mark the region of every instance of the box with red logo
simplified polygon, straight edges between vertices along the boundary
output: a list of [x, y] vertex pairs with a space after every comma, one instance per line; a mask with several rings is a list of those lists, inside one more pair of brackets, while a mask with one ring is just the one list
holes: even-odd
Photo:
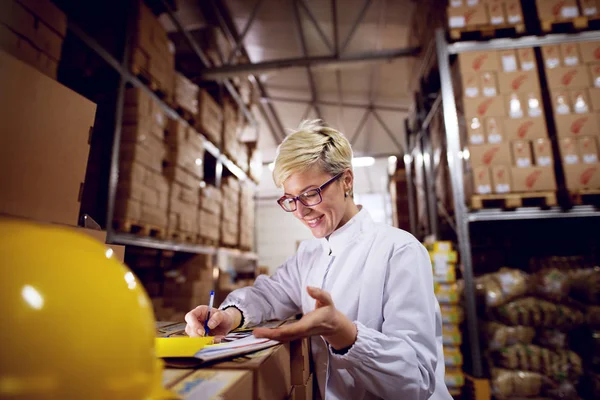
[[502, 117], [489, 117], [485, 119], [485, 131], [487, 139], [487, 143], [496, 144], [500, 143], [504, 141], [504, 128], [502, 123], [503, 119]]
[[588, 67], [590, 73], [591, 81], [592, 79], [591, 86], [599, 89], [600, 85], [600, 63], [592, 63], [594, 64], [589, 64]]
[[550, 89], [581, 89], [590, 87], [591, 83], [589, 73], [587, 67], [583, 66], [576, 66], [574, 67], [558, 67], [546, 70], [548, 84]]
[[476, 73], [472, 73], [468, 74], [461, 75], [461, 79], [463, 90], [463, 95], [466, 97], [478, 97], [482, 95], [481, 85], [480, 74]]
[[554, 114], [557, 115], [571, 114], [572, 112], [571, 96], [568, 90], [560, 89], [555, 89], [550, 91], [550, 95], [552, 103], [552, 109]]
[[571, 190], [592, 189], [600, 189], [600, 163], [595, 164], [585, 164], [563, 165], [567, 188]]
[[594, 17], [598, 15], [600, 10], [599, 5], [600, 7], [600, 2], [597, 0], [579, 0], [580, 5], [581, 7], [581, 11], [583, 16]]
[[489, 23], [492, 25], [497, 25], [506, 24], [506, 15], [504, 5], [502, 1], [494, 0], [496, 1], [487, 1], [487, 8], [489, 19]]
[[520, 119], [524, 117], [543, 117], [543, 112], [541, 94], [539, 91], [528, 91], [530, 92], [516, 93], [512, 93], [509, 95], [504, 95], [505, 99], [505, 107], [508, 117], [514, 119]]
[[570, 43], [564, 43], [560, 45], [560, 47], [562, 58], [562, 65], [566, 67], [574, 66], [579, 65], [583, 63], [581, 58], [579, 44], [576, 42], [572, 42]]
[[486, 71], [498, 71], [499, 66], [498, 55], [496, 51], [478, 51], [474, 52], [470, 52], [460, 53], [458, 57], [460, 72], [462, 76], [468, 75], [474, 73], [478, 73]]
[[501, 72], [514, 72], [519, 70], [519, 66], [517, 57], [517, 53], [512, 49], [504, 50], [498, 51], [498, 57], [500, 65], [499, 66]]
[[595, 114], [590, 113], [586, 114], [578, 114], [556, 115], [554, 116], [555, 118], [557, 134], [560, 137], [570, 137], [593, 136], [599, 134], [598, 118]]
[[509, 167], [505, 165], [498, 165], [492, 167], [492, 184], [494, 193], [499, 193], [497, 194], [505, 193], [509, 193], [511, 190], [511, 180]]
[[600, 88], [594, 87], [592, 87], [588, 89], [589, 96], [591, 104], [591, 107], [593, 111], [600, 112]]
[[511, 167], [512, 187], [513, 192], [525, 192], [548, 191], [552, 191], [556, 190], [556, 181], [553, 167], [547, 167], [536, 166], [524, 168]]
[[[537, 63], [536, 60], [534, 50], [533, 48], [521, 48], [516, 50], [518, 60], [520, 67], [521, 71], [527, 71], [536, 70]], [[519, 5], [520, 8], [520, 2]]]
[[485, 166], [478, 166], [473, 168], [473, 188], [475, 193], [480, 194], [490, 194], [492, 191], [492, 186], [490, 176], [490, 171], [489, 167]]
[[506, 111], [503, 96], [495, 96], [493, 97], [488, 97], [466, 98], [463, 99], [464, 113], [467, 118], [477, 117], [481, 118], [486, 117], [502, 117], [506, 115]]
[[550, 140], [546, 138], [538, 138], [532, 141], [535, 164], [539, 166], [549, 166], [553, 164], [553, 159], [552, 148]]
[[476, 145], [485, 143], [485, 139], [484, 128], [482, 123], [482, 119], [478, 117], [466, 118], [467, 132], [469, 144], [474, 144]]
[[594, 164], [599, 162], [598, 137], [594, 136], [587, 136], [578, 139], [579, 152], [581, 156], [581, 159], [584, 164]]
[[547, 45], [541, 47], [542, 55], [544, 62], [544, 67], [547, 69], [553, 69], [561, 66], [562, 64], [560, 51], [560, 47], [557, 45]]
[[554, 21], [574, 18], [579, 16], [579, 8], [576, 0], [536, 0], [536, 3], [538, 15], [538, 19], [542, 21]]
[[486, 97], [490, 97], [498, 95], [498, 82], [496, 73], [491, 71], [485, 71], [480, 74], [481, 90], [482, 95]]
[[499, 90], [501, 94], [509, 94], [514, 92], [519, 93], [540, 91], [538, 75], [536, 70], [529, 71], [501, 72], [498, 75], [498, 80]]
[[469, 146], [469, 155], [471, 166], [474, 168], [480, 166], [486, 166], [488, 167], [496, 165], [510, 165], [511, 163], [510, 149], [508, 143], [502, 143], [500, 144], [488, 144], [473, 146]]
[[447, 7], [448, 25], [450, 29], [459, 28], [472, 27], [489, 24], [489, 19], [485, 4], [480, 4], [469, 7]]
[[581, 42], [579, 45], [583, 63], [589, 64], [596, 62], [600, 62], [600, 42]]
[[578, 89], [574, 90], [569, 90], [569, 99], [572, 106], [572, 112], [576, 114], [586, 114], [591, 112], [591, 102], [588, 89]]
[[504, 118], [504, 132], [506, 140], [510, 141], [517, 140], [532, 140], [538, 138], [547, 138], [548, 134], [545, 119], [543, 118], [532, 118], [528, 117], [526, 118], [516, 119]]
[[573, 138], [559, 138], [559, 144], [560, 152], [563, 166], [569, 165], [580, 164], [580, 157], [578, 144], [577, 139]]
[[[510, 24], [517, 24], [523, 22], [523, 14], [520, 0], [505, 0], [504, 3], [506, 12], [507, 22]], [[524, 69], [526, 68], [521, 67]]]
[[532, 164], [532, 155], [530, 143], [529, 141], [512, 141], [513, 166], [521, 168], [530, 167]]

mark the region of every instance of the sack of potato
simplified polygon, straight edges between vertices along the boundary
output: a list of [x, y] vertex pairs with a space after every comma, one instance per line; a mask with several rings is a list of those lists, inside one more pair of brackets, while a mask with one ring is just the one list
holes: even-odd
[[521, 299], [515, 300], [499, 307], [495, 310], [495, 314], [498, 320], [508, 325], [514, 326], [519, 325], [541, 328], [554, 328], [563, 330], [570, 329], [583, 323], [584, 317], [582, 312], [573, 308], [559, 304], [555, 304], [547, 301], [531, 297], [527, 297]]
[[524, 272], [520, 270], [503, 267], [498, 272], [484, 275], [476, 279], [476, 292], [478, 299], [488, 309], [500, 306], [512, 300], [527, 294], [528, 288], [528, 275]]
[[484, 341], [489, 349], [495, 350], [517, 344], [531, 344], [536, 333], [534, 328], [523, 326], [510, 326], [502, 324], [498, 322], [491, 321], [483, 322], [482, 330]]

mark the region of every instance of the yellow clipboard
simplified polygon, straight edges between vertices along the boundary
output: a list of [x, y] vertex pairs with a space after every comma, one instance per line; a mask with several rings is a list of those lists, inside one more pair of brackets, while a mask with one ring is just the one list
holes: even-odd
[[155, 348], [156, 356], [160, 358], [171, 358], [194, 357], [195, 354], [206, 346], [213, 344], [214, 337], [211, 336], [207, 337], [201, 337], [197, 338], [183, 337], [155, 338]]

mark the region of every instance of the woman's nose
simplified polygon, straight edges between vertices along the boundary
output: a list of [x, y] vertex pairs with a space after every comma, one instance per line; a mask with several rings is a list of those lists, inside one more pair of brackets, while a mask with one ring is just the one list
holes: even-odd
[[297, 207], [294, 213], [297, 218], [302, 219], [311, 211], [310, 207], [308, 207], [303, 204], [299, 201], [297, 201], [296, 204]]

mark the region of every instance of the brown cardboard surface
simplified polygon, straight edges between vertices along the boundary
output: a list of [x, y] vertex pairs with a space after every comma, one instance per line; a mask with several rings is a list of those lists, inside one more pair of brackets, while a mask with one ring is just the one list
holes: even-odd
[[581, 11], [583, 16], [597, 16], [600, 9], [599, 10], [600, 3], [596, 0], [579, 0], [579, 3], [581, 7]]
[[561, 89], [555, 89], [550, 91], [550, 95], [552, 102], [552, 107], [553, 113], [558, 115], [569, 114], [573, 112], [573, 107], [571, 101], [571, 96], [569, 90]]
[[314, 379], [312, 373], [305, 384], [299, 385], [294, 385], [289, 399], [287, 400], [313, 400], [314, 396]]
[[493, 192], [498, 194], [505, 193], [509, 193], [511, 190], [511, 183], [510, 168], [505, 165], [498, 165], [491, 168], [491, 172], [492, 184]]
[[[533, 48], [521, 48], [516, 50], [518, 60], [521, 70], [524, 71], [537, 70], [536, 68], [537, 64]], [[516, 1], [519, 3], [519, 10], [520, 8], [520, 2]]]
[[544, 62], [544, 67], [547, 69], [553, 69], [562, 66], [562, 59], [560, 51], [560, 45], [548, 45], [546, 46], [542, 46], [541, 49]]
[[498, 74], [499, 90], [501, 94], [509, 94], [515, 92], [519, 93], [535, 91], [540, 91], [538, 75], [536, 69], [531, 71], [502, 72]]
[[291, 373], [291, 385], [303, 385], [308, 379], [311, 373], [310, 366], [310, 360], [311, 356], [310, 347], [310, 338], [304, 338], [302, 339], [296, 340], [290, 343]]
[[499, 117], [489, 117], [485, 119], [485, 130], [487, 141], [487, 143], [494, 144], [500, 143], [504, 141], [504, 135], [503, 118]]
[[20, 4], [13, 0], [5, 0], [0, 3], [0, 22], [11, 29], [11, 30], [28, 39], [34, 42], [35, 36], [35, 17], [30, 13]]
[[67, 17], [58, 7], [53, 4], [51, 0], [16, 0], [30, 12], [49, 26], [54, 30], [62, 37], [66, 37], [67, 25]]
[[591, 84], [589, 73], [586, 66], [576, 66], [574, 67], [559, 67], [547, 70], [546, 71], [548, 84], [550, 89], [580, 89], [589, 87]]
[[474, 145], [481, 144], [485, 144], [485, 137], [484, 128], [482, 122], [482, 118], [477, 117], [473, 117], [466, 120], [467, 128], [467, 133], [469, 140], [469, 144]]
[[463, 98], [465, 117], [488, 117], [493, 116], [502, 117], [506, 115], [506, 110], [503, 96], [497, 96], [493, 97]]
[[254, 386], [251, 373], [245, 371], [233, 370], [215, 370], [211, 368], [205, 368], [194, 371], [180, 380], [169, 388], [184, 399], [222, 399], [227, 400], [250, 399], [249, 393], [253, 393]]
[[532, 166], [533, 162], [532, 157], [531, 146], [529, 141], [515, 141], [511, 143], [513, 159], [512, 165], [520, 168]]
[[499, 64], [497, 52], [493, 51], [477, 51], [475, 52], [467, 52], [459, 54], [459, 67], [462, 75], [477, 73], [485, 71], [499, 71]]
[[508, 143], [503, 143], [501, 144], [487, 144], [475, 146], [469, 146], [470, 160], [471, 166], [474, 168], [478, 166], [508, 165], [511, 165], [511, 159], [509, 145]]
[[498, 86], [498, 81], [496, 73], [491, 71], [485, 71], [480, 74], [481, 88], [481, 94], [484, 96], [489, 97], [498, 95], [499, 91]]
[[486, 8], [484, 4], [480, 4], [470, 7], [447, 7], [448, 23], [449, 28], [461, 28], [471, 26], [484, 25], [489, 23], [489, 20]]
[[559, 138], [559, 145], [563, 166], [568, 165], [578, 164], [582, 161], [579, 152], [579, 148], [578, 143], [576, 138]]
[[0, 119], [7, 134], [0, 135], [0, 185], [2, 192], [0, 199], [0, 213], [25, 217], [37, 220], [73, 225], [77, 224], [80, 204], [79, 195], [85, 175], [89, 150], [88, 137], [94, 122], [96, 105], [34, 69], [0, 50], [0, 67], [3, 72], [0, 76]]
[[586, 137], [582, 137], [578, 139], [579, 152], [581, 156], [581, 159], [584, 164], [594, 164], [599, 162], [600, 154], [598, 150], [599, 146], [598, 141], [598, 137], [594, 136], [588, 136]]
[[55, 31], [42, 22], [38, 22], [37, 27], [35, 34], [35, 43], [38, 48], [43, 52], [47, 54], [56, 61], [60, 61], [62, 50], [63, 38]]
[[529, 140], [537, 138], [544, 138], [548, 137], [547, 127], [544, 118], [535, 118], [525, 117], [527, 118], [516, 119], [504, 118], [503, 123], [505, 137], [507, 141], [518, 140]]
[[578, 6], [576, 0], [536, 0], [536, 2], [538, 13], [538, 18], [543, 21], [554, 21], [578, 16]]
[[[520, 0], [506, 0], [504, 2], [506, 13], [507, 19], [507, 23], [512, 24], [523, 23], [523, 16], [521, 4]], [[523, 64], [521, 64], [521, 68], [525, 70], [526, 68], [523, 67]]]
[[600, 88], [593, 87], [588, 89], [588, 92], [590, 97], [591, 107], [593, 111], [598, 112], [600, 111]]
[[591, 81], [591, 86], [596, 88], [600, 87], [600, 63], [594, 63], [589, 65], [588, 66], [588, 70], [589, 68], [590, 75], [592, 82]]
[[533, 149], [535, 165], [540, 166], [548, 166], [553, 164], [553, 159], [552, 148], [550, 140], [546, 138], [537, 138], [532, 141], [532, 145]]
[[579, 46], [582, 57], [582, 61], [587, 64], [596, 62], [600, 62], [600, 42], [580, 42]]
[[585, 164], [563, 165], [567, 188], [571, 190], [592, 189], [600, 189], [600, 163], [596, 164]]
[[254, 393], [253, 399], [268, 400], [279, 400], [286, 397], [290, 393], [291, 387], [290, 356], [290, 345], [288, 343], [279, 345], [269, 349], [230, 361], [221, 362], [213, 365], [212, 368], [216, 370], [248, 370], [253, 374]]
[[468, 74], [461, 75], [461, 80], [463, 87], [463, 92], [465, 97], [477, 97], [482, 95], [480, 76], [480, 74], [476, 73], [472, 73]]
[[564, 43], [560, 45], [560, 47], [562, 58], [562, 66], [572, 66], [579, 65], [583, 63], [581, 58], [579, 45], [576, 41], [571, 43]]
[[537, 166], [533, 167], [525, 168], [511, 167], [512, 189], [515, 192], [525, 192], [548, 191], [552, 191], [556, 190], [556, 182], [553, 167], [540, 167]]
[[498, 51], [498, 57], [500, 65], [499, 66], [499, 71], [505, 73], [510, 72], [514, 72], [519, 70], [519, 66], [516, 52], [512, 49], [507, 50], [502, 50]]
[[490, 24], [493, 25], [506, 24], [506, 14], [504, 8], [504, 4], [499, 1], [487, 2], [487, 7], [489, 18]]
[[588, 89], [577, 89], [569, 91], [570, 101], [571, 106], [572, 104], [572, 112], [578, 114], [585, 114], [591, 112], [591, 102]]
[[492, 186], [490, 172], [490, 168], [486, 166], [477, 166], [473, 168], [473, 188], [475, 193], [480, 194], [489, 194], [492, 190]]
[[557, 131], [557, 135], [560, 137], [576, 137], [594, 135], [599, 135], [600, 131], [598, 124], [598, 119], [595, 114], [589, 113], [591, 114], [581, 114], [559, 115], [554, 115]]

